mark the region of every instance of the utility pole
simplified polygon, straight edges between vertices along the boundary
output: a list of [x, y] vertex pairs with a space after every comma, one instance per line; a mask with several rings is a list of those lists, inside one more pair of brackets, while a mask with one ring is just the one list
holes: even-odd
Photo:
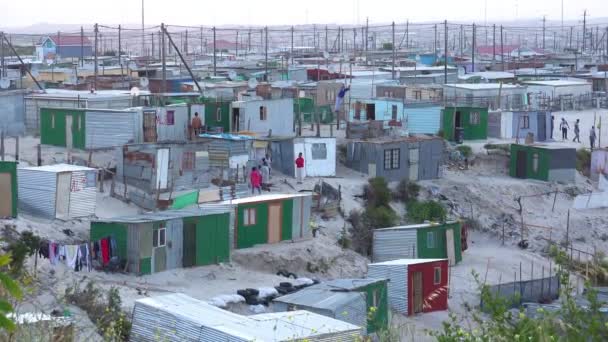
[[268, 28], [267, 26], [264, 28], [265, 32], [265, 74], [264, 78], [267, 83], [269, 81], [268, 74]]
[[542, 37], [542, 45], [543, 51], [546, 47], [546, 44], [545, 46], [546, 40], [545, 41], [546, 35], [546, 16], [543, 16], [543, 20]]
[[406, 20], [406, 50], [409, 49], [409, 20], [410, 19]]
[[84, 30], [83, 26], [81, 26], [80, 39], [81, 43], [80, 60], [81, 67], [85, 66], [84, 65]]
[[[162, 75], [161, 94], [162, 92], [163, 96], [166, 91], [166, 56], [165, 35], [166, 29], [164, 23], [161, 23], [161, 44], [160, 49], [161, 53]], [[164, 98], [161, 98], [162, 102], [163, 107], [164, 105]]]
[[119, 25], [118, 28], [118, 59], [119, 65], [121, 69], [121, 75], [123, 79], [123, 83], [124, 81], [124, 75], [123, 71], [122, 64], [121, 47], [122, 49], [121, 42], [121, 25]]
[[150, 55], [153, 59], [155, 55], [155, 43], [154, 32], [152, 32], [151, 35], [151, 46]]
[[325, 26], [325, 52], [329, 52], [328, 45], [328, 28], [329, 27]]
[[2, 78], [6, 76], [5, 67], [5, 59], [4, 40], [4, 32], [0, 32], [0, 78]]
[[163, 47], [162, 40], [162, 34], [160, 30], [158, 33], [158, 56], [159, 60], [162, 60], [162, 45]]
[[393, 20], [392, 25], [392, 69], [391, 67], [392, 75], [392, 79], [395, 80], [396, 76], [395, 69], [396, 59], [396, 55], [395, 36], [395, 23]]
[[505, 70], [504, 49], [503, 34], [503, 27], [501, 24], [500, 29], [500, 53], [501, 59], [500, 57], [501, 62], [501, 66], [503, 73]]
[[435, 23], [434, 28], [434, 34], [433, 49], [433, 53], [436, 57], [437, 51], [437, 26]]
[[97, 89], [98, 66], [98, 24], [94, 24], [94, 73], [94, 78], [93, 89]]
[[293, 25], [291, 28], [291, 48], [290, 53], [291, 63], [293, 66], [294, 62], [294, 32], [295, 30]]
[[141, 14], [142, 18], [142, 24], [141, 28], [142, 38], [141, 46], [142, 50], [142, 57], [145, 53], [145, 32], [144, 9], [144, 1], [146, 0], [142, 0], [142, 10]]
[[369, 19], [367, 16], [366, 20], [365, 33], [365, 51], [368, 52], [368, 48], [369, 34]]
[[186, 60], [180, 51], [180, 50], [174, 41], [169, 33], [165, 28], [164, 32], [163, 32], [167, 37], [169, 41], [169, 44], [172, 45], [175, 51], [179, 57], [182, 63], [191, 77], [197, 88], [201, 94], [202, 96], [203, 94], [203, 90], [199, 84], [195, 76], [189, 66]]
[[572, 49], [573, 33], [573, 27], [570, 27], [570, 35], [569, 44], [569, 48]]
[[585, 9], [583, 17], [583, 40], [582, 51], [583, 53], [586, 49], [586, 20], [587, 12]]
[[476, 40], [476, 25], [474, 22], [472, 28], [473, 29], [472, 36], [472, 72], [475, 72], [475, 58]]
[[463, 43], [464, 39], [464, 26], [462, 25], [460, 25], [459, 46], [460, 54], [462, 56], [464, 53], [464, 47]]
[[494, 23], [493, 28], [493, 54], [492, 63], [494, 63], [496, 58], [496, 26]]
[[[235, 53], [237, 59], [238, 57], [239, 41], [239, 32], [240, 31], [236, 30], [236, 42]], [[186, 32], [187, 34], [187, 31]]]
[[[187, 57], [188, 53], [188, 30], [185, 30], [184, 50], [184, 53]], [[237, 53], [238, 51], [238, 30], [237, 32]]]
[[213, 75], [216, 76], [217, 76], [217, 58], [216, 39], [216, 28], [215, 25], [212, 29], [213, 33]]
[[448, 25], [447, 20], [445, 20], [444, 25], [444, 35], [444, 83], [447, 84], [448, 82]]
[[204, 53], [204, 43], [203, 39], [204, 35], [203, 27], [201, 25], [200, 30], [200, 43], [199, 41], [200, 47], [200, 53], [202, 57]]

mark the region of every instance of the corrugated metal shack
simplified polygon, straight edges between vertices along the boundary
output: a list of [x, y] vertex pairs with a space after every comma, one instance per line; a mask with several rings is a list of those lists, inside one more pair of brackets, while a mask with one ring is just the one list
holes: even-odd
[[118, 149], [117, 162], [117, 181], [127, 188], [117, 189], [117, 193], [124, 196], [143, 208], [154, 209], [160, 204], [156, 202], [157, 193], [169, 193], [192, 189], [200, 189], [209, 187], [212, 176], [209, 159], [209, 144], [205, 142], [198, 142], [194, 143], [172, 143], [138, 144], [124, 145], [122, 149]]
[[535, 141], [547, 141], [552, 139], [552, 115], [550, 112], [528, 111], [522, 111], [506, 112], [497, 111], [488, 113], [488, 137], [506, 139], [512, 139], [518, 137], [521, 139], [525, 139], [528, 133], [532, 133]]
[[130, 95], [128, 91], [109, 90], [97, 91], [93, 93], [86, 91], [79, 91], [52, 89], [47, 89], [45, 93], [35, 93], [25, 96], [25, 124], [27, 133], [38, 134], [40, 126], [40, 108], [90, 108], [113, 109], [125, 109], [137, 105], [138, 100]]
[[441, 125], [445, 139], [451, 141], [457, 141], [459, 130], [462, 130], [462, 138], [465, 140], [470, 140], [487, 139], [488, 131], [488, 107], [445, 107], [441, 116]]
[[383, 177], [388, 181], [398, 181], [405, 179], [416, 181], [420, 180], [435, 179], [440, 177], [439, 168], [443, 160], [444, 142], [438, 137], [419, 135], [419, 136], [387, 138], [381, 139], [352, 141], [347, 143], [346, 166], [353, 169], [367, 174], [371, 177]]
[[232, 103], [232, 131], [236, 132], [243, 131], [254, 133], [260, 136], [268, 136], [270, 132], [274, 136], [294, 136], [294, 122], [293, 99], [289, 98], [283, 99], [256, 100], [236, 101]]
[[577, 171], [576, 166], [577, 160], [575, 148], [569, 148], [561, 146], [543, 145], [539, 144], [529, 145], [511, 144], [509, 176], [524, 179], [533, 179], [551, 182], [574, 182]]
[[7, 217], [17, 217], [18, 198], [17, 163], [10, 161], [0, 161], [0, 218]]
[[91, 240], [98, 240], [112, 235], [117, 243], [119, 260], [127, 263], [128, 272], [139, 274], [149, 274], [177, 268], [207, 265], [230, 261], [230, 248], [234, 235], [234, 215], [230, 205], [222, 205], [214, 204], [186, 210], [173, 210], [143, 214], [135, 216], [91, 221], [90, 234]]
[[405, 315], [414, 315], [418, 313], [437, 311], [448, 309], [448, 276], [449, 268], [447, 259], [402, 259], [385, 262], [369, 264], [367, 278], [388, 279], [388, 303], [396, 311]]
[[361, 338], [361, 329], [354, 325], [306, 311], [300, 311], [242, 316], [223, 310], [183, 294], [171, 294], [162, 296], [136, 300], [133, 311], [133, 325], [130, 340], [134, 342], [140, 341], [145, 342], [157, 340], [181, 341], [220, 342], [232, 341], [237, 342], [251, 342], [255, 341], [278, 342], [296, 341], [353, 342]]
[[18, 177], [19, 207], [25, 212], [37, 216], [49, 219], [56, 219], [66, 220], [79, 217], [91, 216], [95, 214], [97, 187], [97, 169], [66, 164], [57, 164], [45, 166], [20, 168], [17, 169]]
[[3, 108], [0, 112], [0, 131], [4, 131], [7, 136], [24, 134], [25, 130], [24, 103], [24, 97], [26, 94], [26, 90], [0, 90], [0, 108]]
[[310, 221], [312, 202], [312, 194], [265, 194], [257, 196], [222, 202], [224, 204], [232, 204], [236, 206], [237, 219], [235, 225], [235, 235], [234, 248], [239, 249], [251, 247], [261, 244], [277, 243], [288, 240], [293, 241], [309, 238], [313, 235], [310, 226]]
[[210, 166], [217, 168], [222, 168], [227, 170], [232, 169], [233, 173], [237, 169], [241, 169], [248, 166], [251, 159], [253, 139], [251, 136], [224, 133], [222, 134], [200, 134], [198, 140], [208, 142], [209, 144], [209, 156]]
[[299, 137], [279, 140], [271, 140], [270, 145], [272, 153], [272, 167], [277, 170], [289, 176], [296, 177], [295, 160], [298, 156], [302, 152], [305, 161], [304, 168], [304, 177], [331, 177], [336, 175], [336, 139], [327, 137]]
[[409, 258], [413, 259], [420, 258], [445, 258], [450, 261], [450, 265], [454, 265], [462, 260], [462, 228], [460, 223], [455, 221], [441, 223], [429, 223], [388, 228], [374, 230], [373, 237], [373, 253], [372, 260], [375, 262], [381, 262]]
[[308, 287], [294, 293], [282, 296], [273, 300], [273, 311], [290, 311], [302, 309], [350, 323], [366, 329], [367, 333], [372, 333], [385, 330], [388, 325], [388, 312], [387, 281], [383, 279], [338, 279]]
[[437, 135], [440, 129], [441, 113], [443, 108], [434, 104], [424, 104], [406, 103], [404, 110], [405, 116], [405, 122], [404, 126], [409, 134], [430, 134]]

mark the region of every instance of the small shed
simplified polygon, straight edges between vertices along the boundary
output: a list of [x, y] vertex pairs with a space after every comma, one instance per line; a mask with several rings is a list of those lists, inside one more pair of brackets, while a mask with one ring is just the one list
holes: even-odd
[[461, 222], [453, 221], [442, 223], [429, 223], [380, 229], [373, 230], [373, 255], [372, 260], [375, 262], [381, 262], [409, 258], [413, 259], [422, 258], [444, 258], [449, 260], [450, 265], [454, 265], [462, 260], [462, 244], [461, 240], [462, 232]]
[[221, 203], [234, 205], [237, 218], [235, 222], [235, 229], [234, 248], [239, 249], [251, 247], [261, 244], [270, 244], [288, 240], [290, 241], [299, 240], [311, 237], [310, 221], [312, 202], [312, 194], [265, 194], [257, 196], [226, 201]]
[[273, 310], [278, 311], [306, 310], [353, 324], [361, 327], [365, 327], [368, 333], [372, 333], [385, 330], [388, 325], [388, 311], [387, 282], [383, 279], [337, 279], [305, 288], [297, 292], [276, 298], [273, 302]]
[[435, 104], [426, 104], [406, 103], [404, 111], [405, 118], [405, 122], [404, 126], [409, 134], [428, 134], [437, 135], [440, 129], [441, 113], [443, 108], [438, 106]]
[[347, 144], [346, 166], [350, 168], [367, 174], [371, 177], [382, 177], [389, 181], [398, 181], [405, 179], [416, 181], [421, 180], [435, 179], [440, 177], [439, 168], [442, 162], [444, 150], [444, 143], [442, 138], [423, 135], [406, 137], [386, 137], [381, 139], [352, 141]]
[[361, 339], [362, 329], [354, 325], [314, 313], [306, 311], [299, 311], [272, 313], [243, 316], [218, 308], [204, 302], [185, 295], [178, 293], [136, 300], [133, 311], [133, 320], [130, 341], [137, 342], [146, 342], [156, 340], [214, 342], [237, 341], [249, 342], [258, 341], [278, 342], [301, 341], [321, 342], [326, 341], [354, 342]]
[[512, 139], [516, 138], [525, 139], [528, 133], [533, 133], [535, 141], [547, 141], [552, 139], [552, 113], [541, 111], [515, 111], [511, 112], [505, 111], [497, 111], [488, 113], [488, 137], [502, 139]]
[[70, 148], [83, 149], [95, 149], [110, 148], [128, 143], [142, 142], [142, 120], [141, 113], [134, 109], [122, 110], [98, 109], [40, 108], [40, 136], [41, 144]]
[[74, 218], [90, 216], [95, 214], [97, 190], [97, 169], [67, 164], [56, 164], [46, 166], [17, 168], [18, 180], [19, 206], [23, 212], [49, 219], [55, 219], [68, 220]]
[[555, 146], [543, 144], [524, 145], [516, 144], [511, 144], [510, 165], [509, 173], [511, 177], [526, 179], [533, 179], [552, 182], [574, 182], [576, 173], [576, 164], [577, 160], [575, 148], [569, 148], [561, 146]]
[[351, 99], [351, 107], [349, 110], [349, 121], [386, 121], [387, 123], [392, 122], [395, 124], [402, 122], [404, 119], [404, 110], [403, 101], [399, 99], [390, 98], [361, 99]]
[[420, 313], [447, 310], [448, 306], [448, 260], [444, 259], [402, 259], [377, 263], [369, 264], [367, 277], [388, 279], [388, 303], [395, 311], [408, 316]]
[[270, 145], [272, 153], [272, 167], [277, 170], [287, 175], [296, 177], [295, 159], [298, 157], [299, 153], [303, 153], [303, 157], [305, 161], [304, 172], [304, 177], [331, 177], [336, 175], [336, 139], [328, 137], [300, 137], [278, 140], [271, 140]]
[[608, 178], [608, 148], [600, 148], [598, 149], [594, 149], [591, 154], [590, 177], [594, 182], [598, 182], [601, 174]]
[[126, 262], [128, 272], [138, 274], [149, 274], [177, 268], [207, 265], [230, 261], [230, 248], [233, 235], [234, 219], [230, 205], [215, 205], [204, 205], [195, 209], [173, 210], [123, 217], [92, 221], [90, 227], [90, 240], [95, 241], [112, 236], [117, 241], [118, 256], [121, 261]]
[[0, 161], [0, 218], [7, 217], [17, 217], [18, 197], [17, 166], [17, 162], [7, 161]]
[[457, 140], [457, 130], [462, 129], [464, 140], [476, 140], [487, 139], [488, 131], [488, 108], [476, 107], [445, 107], [441, 116], [441, 125], [445, 139], [451, 141]]
[[294, 136], [294, 122], [293, 99], [289, 98], [277, 99], [236, 101], [232, 103], [232, 117], [231, 121], [232, 125], [231, 129], [235, 132], [244, 131], [250, 132], [260, 136], [268, 136], [270, 132], [274, 136]]

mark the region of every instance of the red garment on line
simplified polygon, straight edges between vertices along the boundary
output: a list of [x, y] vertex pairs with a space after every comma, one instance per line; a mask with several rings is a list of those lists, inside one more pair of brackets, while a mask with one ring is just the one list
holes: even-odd
[[109, 240], [107, 239], [101, 239], [100, 242], [101, 247], [102, 261], [104, 265], [108, 264], [110, 259], [109, 252]]

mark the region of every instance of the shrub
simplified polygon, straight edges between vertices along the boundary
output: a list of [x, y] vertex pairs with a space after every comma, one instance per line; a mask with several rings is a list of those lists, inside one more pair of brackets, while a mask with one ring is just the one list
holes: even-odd
[[423, 202], [413, 201], [407, 204], [407, 218], [415, 223], [422, 223], [426, 221], [431, 221], [444, 222], [447, 217], [447, 213], [445, 208], [439, 203], [432, 200]]
[[577, 156], [576, 169], [584, 175], [584, 176], [589, 177], [590, 175], [591, 151], [582, 148], [577, 150]]
[[466, 145], [460, 145], [455, 148], [466, 158], [470, 158], [472, 155], [473, 154], [472, 149], [470, 146]]
[[413, 200], [417, 199], [419, 195], [421, 187], [417, 183], [413, 182], [403, 179], [399, 183], [395, 192], [393, 195], [394, 198], [402, 201], [406, 203]]
[[381, 177], [370, 178], [364, 189], [364, 198], [366, 199], [368, 207], [379, 207], [384, 206], [388, 207], [391, 199], [391, 193], [387, 183], [385, 179]]
[[364, 212], [352, 210], [349, 214], [347, 220], [351, 225], [350, 231], [352, 248], [357, 252], [363, 255], [371, 255], [372, 251], [373, 230], [379, 228], [384, 228], [394, 226], [398, 216], [389, 207], [368, 207]]
[[372, 229], [385, 228], [394, 226], [397, 219], [397, 216], [392, 209], [385, 207], [368, 207], [364, 213], [363, 219], [364, 223]]

